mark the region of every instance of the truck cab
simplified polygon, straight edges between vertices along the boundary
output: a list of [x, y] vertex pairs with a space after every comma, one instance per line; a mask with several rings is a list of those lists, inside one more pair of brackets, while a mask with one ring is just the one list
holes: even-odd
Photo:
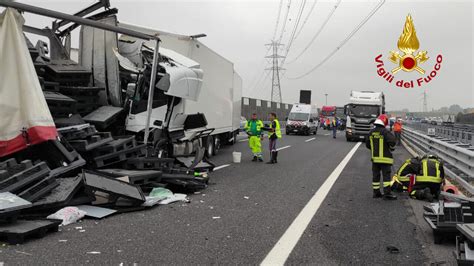
[[350, 103], [345, 106], [344, 112], [347, 116], [346, 121], [346, 141], [362, 140], [366, 137], [373, 126], [373, 124], [379, 115], [385, 112], [385, 100], [383, 92], [363, 91], [352, 91], [350, 97]]
[[286, 135], [293, 134], [305, 134], [303, 135], [317, 134], [318, 126], [318, 112], [316, 106], [312, 105], [304, 104], [294, 104], [288, 116], [286, 123]]
[[328, 118], [331, 122], [336, 115], [336, 106], [322, 106], [320, 115], [320, 119], [323, 121], [324, 121], [321, 126], [325, 129], [329, 131], [330, 127], [331, 126], [327, 127], [325, 122]]

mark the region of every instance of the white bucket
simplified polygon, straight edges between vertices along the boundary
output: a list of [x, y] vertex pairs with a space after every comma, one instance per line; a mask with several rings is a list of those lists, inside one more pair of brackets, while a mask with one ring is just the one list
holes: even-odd
[[241, 161], [241, 154], [243, 153], [239, 152], [234, 152], [232, 153], [233, 157], [233, 162], [236, 163], [240, 163]]

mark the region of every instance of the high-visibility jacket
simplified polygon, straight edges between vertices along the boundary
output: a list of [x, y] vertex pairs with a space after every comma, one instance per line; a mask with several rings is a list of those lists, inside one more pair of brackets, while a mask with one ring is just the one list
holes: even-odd
[[418, 175], [420, 171], [421, 166], [421, 162], [418, 158], [414, 157], [416, 158], [407, 159], [400, 167], [396, 174], [398, 181], [399, 181], [405, 184], [404, 185], [408, 184], [410, 180], [409, 179], [408, 174]]
[[371, 150], [372, 163], [393, 164], [393, 156], [390, 150], [390, 148], [395, 146], [396, 142], [395, 138], [384, 126], [377, 125], [369, 132], [369, 136], [366, 139], [366, 147]]
[[276, 134], [277, 138], [281, 138], [282, 136], [281, 132], [280, 125], [279, 121], [276, 119], [274, 119], [270, 125], [270, 129], [274, 129], [273, 133], [271, 130], [269, 133], [269, 138], [271, 138], [273, 134]]
[[420, 174], [416, 176], [416, 183], [426, 182], [429, 183], [442, 183], [444, 178], [444, 169], [443, 165], [439, 160], [432, 158], [424, 158], [421, 162], [421, 169]]
[[395, 124], [393, 126], [393, 131], [396, 132], [401, 132], [402, 128], [402, 124], [399, 122], [395, 122]]
[[[260, 136], [262, 133], [262, 129], [264, 126], [262, 121], [257, 119], [258, 120], [249, 120], [247, 121], [245, 126], [245, 130], [249, 135]], [[252, 124], [252, 123], [256, 123], [256, 132], [251, 132]]]

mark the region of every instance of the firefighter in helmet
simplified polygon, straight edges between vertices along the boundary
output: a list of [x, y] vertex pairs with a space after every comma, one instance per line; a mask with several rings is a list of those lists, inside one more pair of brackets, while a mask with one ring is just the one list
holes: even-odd
[[374, 198], [379, 198], [383, 196], [380, 190], [381, 186], [380, 178], [383, 177], [383, 192], [384, 190], [383, 198], [387, 200], [395, 200], [397, 197], [391, 193], [391, 167], [393, 164], [393, 156], [391, 152], [396, 143], [396, 139], [386, 127], [388, 124], [388, 119], [385, 115], [381, 115], [374, 123], [374, 128], [370, 131], [368, 136], [366, 139], [366, 147], [371, 150], [372, 169], [373, 177], [372, 185]]

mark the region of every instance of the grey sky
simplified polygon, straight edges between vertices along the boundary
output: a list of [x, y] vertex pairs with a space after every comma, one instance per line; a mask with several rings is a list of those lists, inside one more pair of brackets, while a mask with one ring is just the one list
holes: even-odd
[[[364, 1], [343, 0], [334, 15], [311, 47], [300, 59], [283, 67], [287, 69], [281, 79], [283, 102], [297, 102], [300, 89], [312, 89], [314, 102], [320, 105], [324, 105], [324, 93], [328, 93], [328, 104], [343, 105], [347, 102], [350, 90], [376, 90], [385, 92], [388, 110], [407, 108], [414, 111], [421, 111], [423, 88], [428, 92], [428, 109], [457, 104], [466, 107], [474, 107], [473, 67], [474, 63], [473, 52], [474, 6], [473, 1], [387, 1], [380, 9], [345, 46], [316, 71], [301, 79], [291, 80], [287, 78], [297, 76], [307, 71], [317, 64], [339, 44], [371, 10], [377, 4], [378, 0]], [[111, 6], [119, 8], [119, 20], [135, 24], [183, 34], [207, 33], [208, 37], [202, 39], [208, 46], [235, 63], [235, 68], [243, 78], [244, 84], [243, 94], [252, 98], [270, 99], [270, 79], [258, 82], [264, 74], [263, 68], [270, 67], [263, 58], [267, 51], [264, 44], [270, 42], [274, 29], [279, 4], [279, 0], [269, 1], [131, 1], [111, 0]], [[415, 80], [426, 75], [434, 68], [436, 54], [443, 54], [442, 68], [430, 83], [420, 88], [404, 89], [389, 84], [377, 75], [375, 57], [382, 53], [386, 69], [390, 70], [396, 66], [388, 60], [389, 51], [397, 49], [397, 43], [408, 13], [412, 14], [421, 50], [426, 50], [431, 59], [421, 65], [428, 73], [422, 76], [416, 72], [406, 73], [402, 71], [396, 74], [397, 79]], [[289, 62], [307, 45], [337, 0], [319, 0], [314, 10], [288, 54]], [[28, 0], [23, 2], [69, 13], [77, 11], [94, 1], [65, 0], [61, 1]], [[294, 24], [301, 0], [293, 0], [282, 43], [286, 44]], [[50, 26], [50, 19], [26, 14], [27, 24], [38, 26]], [[308, 0], [303, 15], [304, 20], [314, 0]], [[283, 1], [281, 21], [286, 10], [287, 0]]]

